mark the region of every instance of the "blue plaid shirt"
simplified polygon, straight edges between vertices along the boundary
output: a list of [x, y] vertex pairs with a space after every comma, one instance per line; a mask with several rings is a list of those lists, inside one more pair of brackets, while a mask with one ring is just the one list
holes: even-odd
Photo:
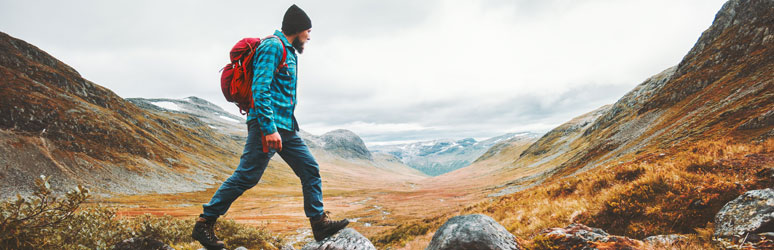
[[[296, 102], [296, 92], [297, 76], [296, 72], [297, 60], [295, 50], [282, 32], [278, 30], [273, 34], [280, 39], [270, 38], [262, 41], [258, 47], [253, 60], [253, 79], [252, 88], [254, 103], [254, 108], [250, 110], [247, 118], [248, 122], [254, 119], [258, 119], [259, 126], [264, 135], [272, 134], [279, 129], [291, 131], [299, 129], [294, 114]], [[286, 51], [286, 66], [276, 71], [282, 60], [283, 50], [280, 41], [284, 44]]]

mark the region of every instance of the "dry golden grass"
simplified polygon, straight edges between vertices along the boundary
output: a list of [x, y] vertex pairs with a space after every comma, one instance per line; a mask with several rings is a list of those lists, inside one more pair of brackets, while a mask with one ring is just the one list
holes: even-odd
[[488, 200], [460, 209], [450, 210], [442, 215], [432, 214], [422, 219], [404, 221], [392, 230], [383, 232], [371, 238], [377, 246], [413, 249], [422, 244], [426, 245], [435, 230], [450, 217], [461, 214], [482, 213], [490, 216], [502, 224], [529, 249], [548, 249], [534, 246], [530, 240], [545, 228], [564, 227], [571, 223], [580, 223], [603, 229], [609, 233], [639, 239], [652, 235], [677, 233], [688, 236], [687, 242], [665, 246], [646, 246], [650, 249], [716, 249], [710, 238], [713, 232], [711, 223], [718, 210], [726, 203], [746, 191], [773, 186], [773, 180], [759, 173], [774, 165], [774, 138], [761, 142], [743, 143], [724, 140], [694, 142], [687, 146], [663, 150], [646, 150], [644, 154], [625, 162], [605, 165], [573, 177], [553, 179], [533, 188], [494, 200]]
[[748, 190], [772, 186], [772, 180], [756, 174], [765, 168], [772, 166], [774, 138], [761, 143], [734, 143], [727, 141], [704, 141], [696, 143], [692, 147], [677, 148], [657, 154], [647, 154], [634, 161], [602, 167], [574, 177], [563, 178], [529, 190], [506, 197], [494, 202], [486, 202], [479, 204], [472, 210], [488, 214], [506, 226], [511, 232], [520, 237], [530, 237], [543, 228], [562, 227], [570, 223], [577, 222], [604, 229], [609, 233], [637, 238], [660, 234], [683, 233], [697, 234], [712, 221], [714, 214], [727, 202]]

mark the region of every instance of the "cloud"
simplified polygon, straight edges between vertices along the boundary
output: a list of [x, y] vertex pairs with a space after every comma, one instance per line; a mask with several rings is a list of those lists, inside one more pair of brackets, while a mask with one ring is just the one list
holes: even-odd
[[[313, 21], [312, 38], [300, 60], [297, 115], [302, 128], [318, 134], [337, 127], [353, 130], [371, 143], [442, 138], [485, 137], [525, 130], [544, 132], [572, 118], [614, 101], [648, 77], [678, 63], [712, 21], [724, 0], [650, 1], [615, 1], [611, 0], [481, 1], [374, 1], [341, 0], [337, 1], [298, 1]], [[237, 114], [235, 106], [226, 102], [220, 92], [218, 71], [227, 61], [226, 55], [231, 46], [242, 37], [264, 37], [280, 27], [282, 16], [291, 1], [140, 1], [124, 2], [75, 0], [71, 1], [0, 1], [0, 30], [36, 45], [74, 67], [88, 79], [113, 90], [122, 97], [203, 97]]]

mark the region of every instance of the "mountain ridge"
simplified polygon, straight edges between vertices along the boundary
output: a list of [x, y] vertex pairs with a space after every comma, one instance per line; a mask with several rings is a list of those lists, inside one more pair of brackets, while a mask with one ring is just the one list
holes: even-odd
[[474, 162], [488, 151], [493, 146], [501, 142], [517, 138], [517, 140], [535, 140], [540, 134], [529, 132], [520, 132], [518, 133], [509, 133], [502, 135], [493, 137], [482, 141], [478, 141], [473, 138], [466, 138], [457, 140], [451, 139], [441, 139], [404, 144], [377, 146], [371, 148], [376, 152], [386, 153], [396, 156], [404, 163], [429, 175], [436, 176], [450, 172], [467, 166]]

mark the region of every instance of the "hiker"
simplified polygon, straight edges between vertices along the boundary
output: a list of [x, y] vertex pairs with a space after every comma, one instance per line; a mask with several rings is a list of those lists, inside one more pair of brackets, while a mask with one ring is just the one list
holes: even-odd
[[296, 133], [299, 129], [294, 113], [296, 103], [296, 77], [297, 53], [303, 53], [305, 43], [310, 39], [311, 21], [305, 12], [296, 5], [292, 5], [287, 10], [283, 18], [281, 31], [275, 31], [274, 36], [261, 41], [253, 58], [253, 71], [252, 94], [255, 108], [250, 109], [247, 118], [248, 134], [246, 144], [237, 169], [219, 188], [208, 203], [203, 205], [203, 212], [197, 220], [191, 236], [208, 249], [222, 249], [225, 244], [214, 235], [214, 225], [218, 217], [226, 213], [230, 206], [238, 197], [258, 183], [270, 160], [275, 153], [279, 154], [301, 180], [304, 199], [304, 213], [309, 219], [315, 240], [319, 241], [334, 234], [348, 225], [348, 220], [332, 221], [323, 210], [322, 185], [318, 164], [301, 138]]

